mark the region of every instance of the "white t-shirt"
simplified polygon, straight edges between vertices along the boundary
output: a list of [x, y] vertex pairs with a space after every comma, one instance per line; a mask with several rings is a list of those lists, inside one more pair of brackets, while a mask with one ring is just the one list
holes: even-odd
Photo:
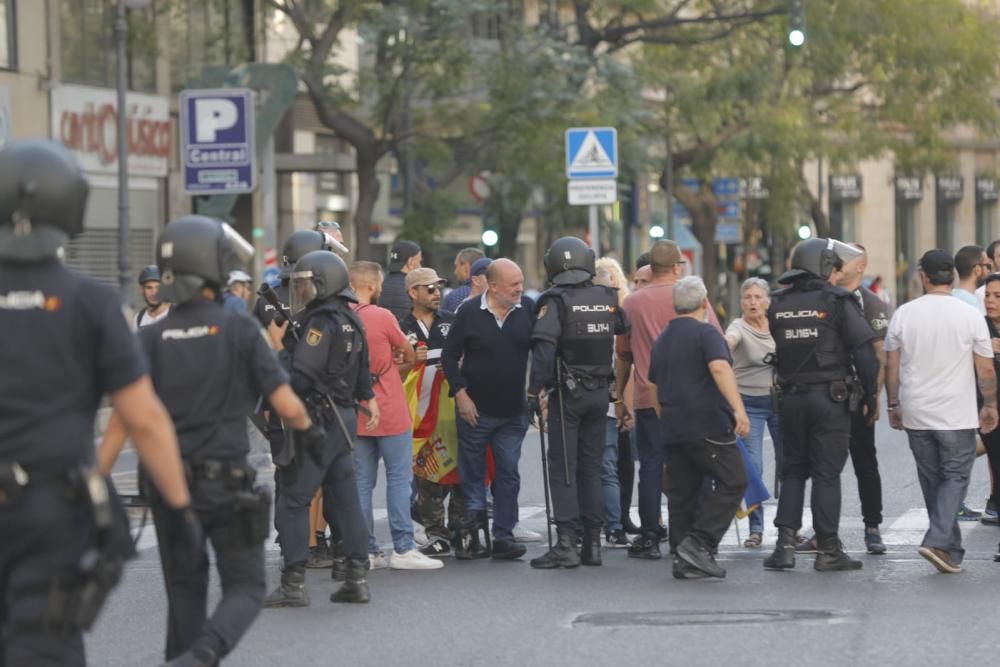
[[929, 294], [900, 306], [890, 322], [885, 342], [886, 352], [900, 350], [900, 400], [904, 428], [922, 430], [959, 430], [979, 427], [973, 354], [993, 358], [993, 352], [988, 329], [984, 317], [962, 300], [943, 295]]

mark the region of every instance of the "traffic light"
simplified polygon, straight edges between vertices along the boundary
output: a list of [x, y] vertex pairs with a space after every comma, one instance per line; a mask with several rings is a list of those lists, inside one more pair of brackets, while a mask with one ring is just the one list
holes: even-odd
[[788, 41], [794, 47], [800, 47], [806, 42], [804, 7], [803, 8], [804, 0], [790, 0], [789, 7]]
[[491, 248], [497, 245], [499, 238], [497, 231], [491, 228], [488, 228], [483, 231], [481, 239], [484, 246], [488, 248]]

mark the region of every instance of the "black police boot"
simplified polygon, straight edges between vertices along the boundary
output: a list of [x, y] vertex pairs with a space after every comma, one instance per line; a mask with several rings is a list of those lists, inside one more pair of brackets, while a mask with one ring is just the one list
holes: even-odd
[[347, 559], [346, 564], [346, 579], [343, 585], [329, 597], [331, 602], [346, 603], [366, 603], [370, 601], [370, 594], [366, 576], [369, 564], [367, 560]]
[[831, 537], [825, 537], [818, 540], [818, 550], [814, 565], [814, 569], [818, 571], [848, 571], [859, 570], [863, 568], [863, 561], [850, 558], [843, 548], [838, 537], [835, 535]]
[[512, 540], [495, 539], [492, 543], [492, 560], [516, 560], [523, 556], [526, 552], [526, 547]]
[[335, 581], [342, 582], [346, 580], [347, 565], [346, 564], [346, 557], [340, 557], [333, 560], [331, 571], [331, 579]]
[[303, 570], [295, 569], [286, 569], [281, 575], [281, 583], [278, 588], [268, 595], [264, 602], [264, 608], [303, 607], [310, 605], [309, 595], [304, 585], [305, 574]]
[[779, 527], [777, 540], [773, 554], [765, 559], [763, 564], [765, 569], [790, 569], [795, 567], [795, 560], [796, 532], [793, 528]]
[[583, 535], [583, 542], [580, 557], [581, 564], [588, 566], [602, 566], [601, 551], [601, 543], [600, 539], [601, 533], [601, 529], [598, 525], [597, 527], [585, 527]]
[[215, 651], [210, 648], [203, 646], [196, 646], [179, 656], [163, 664], [163, 667], [216, 667], [219, 663], [219, 659]]
[[478, 512], [471, 516], [467, 517], [457, 532], [457, 536], [454, 546], [454, 555], [457, 560], [472, 560], [486, 558], [491, 555], [491, 547], [489, 539], [488, 519], [485, 519], [485, 527], [482, 531], [486, 539], [485, 548], [480, 538], [480, 531], [484, 524], [481, 514], [485, 512]]
[[540, 557], [530, 560], [531, 568], [540, 569], [573, 568], [580, 566], [580, 557], [576, 550], [576, 530], [571, 527], [557, 527], [557, 542], [552, 549]]

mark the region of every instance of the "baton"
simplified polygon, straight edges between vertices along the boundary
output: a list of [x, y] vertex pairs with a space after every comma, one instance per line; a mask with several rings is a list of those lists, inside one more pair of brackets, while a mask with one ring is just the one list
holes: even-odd
[[551, 551], [553, 547], [552, 543], [550, 497], [547, 460], [545, 441], [545, 426], [542, 422], [541, 416], [539, 414], [539, 424], [540, 446], [542, 461], [543, 482], [546, 517], [546, 527], [549, 549]]
[[567, 447], [565, 424], [565, 417], [563, 395], [563, 387], [561, 365], [557, 359], [556, 363], [557, 385], [557, 394], [559, 403], [560, 429], [562, 441], [563, 453], [563, 462], [565, 486], [570, 487]]

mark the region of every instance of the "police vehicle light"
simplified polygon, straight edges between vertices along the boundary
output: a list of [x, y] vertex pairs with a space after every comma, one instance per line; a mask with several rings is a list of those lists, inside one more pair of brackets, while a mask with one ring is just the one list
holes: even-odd
[[809, 239], [812, 235], [812, 231], [809, 225], [800, 225], [797, 232], [798, 237], [802, 240]]
[[499, 240], [498, 234], [495, 230], [488, 229], [483, 232], [481, 237], [483, 245], [487, 247], [492, 247], [496, 246]]
[[652, 225], [649, 230], [649, 237], [656, 239], [662, 239], [665, 235], [665, 231], [662, 225]]

